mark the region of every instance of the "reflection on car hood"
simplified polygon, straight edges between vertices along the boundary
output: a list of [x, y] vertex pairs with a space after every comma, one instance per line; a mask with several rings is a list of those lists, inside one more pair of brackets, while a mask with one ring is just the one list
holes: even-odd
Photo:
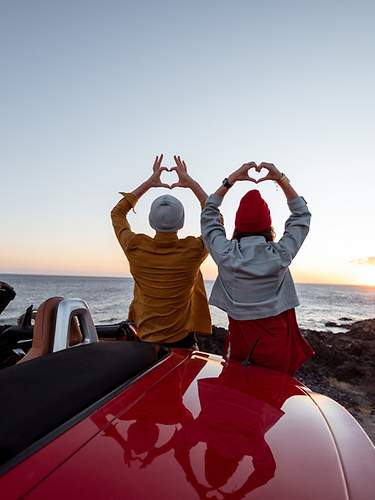
[[127, 498], [132, 499], [155, 498], [179, 500], [200, 498], [215, 499], [310, 499], [341, 500], [349, 498], [344, 471], [332, 432], [320, 409], [303, 386], [286, 375], [253, 366], [245, 367], [236, 363], [225, 364], [221, 358], [200, 353], [186, 356], [186, 352], [175, 350], [173, 368], [167, 372], [155, 368], [149, 376], [147, 386], [133, 384], [131, 398], [126, 405], [126, 391], [119, 397], [122, 403], [114, 401], [91, 415], [90, 420], [98, 429], [98, 433], [29, 493], [31, 498], [46, 498], [53, 492], [53, 498]]

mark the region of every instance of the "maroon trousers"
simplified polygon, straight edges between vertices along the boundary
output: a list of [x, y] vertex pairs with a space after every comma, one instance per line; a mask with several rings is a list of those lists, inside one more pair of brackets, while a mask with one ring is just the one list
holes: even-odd
[[287, 373], [292, 376], [302, 364], [314, 355], [314, 351], [301, 334], [297, 323], [294, 309], [290, 309], [276, 316], [254, 320], [235, 320], [229, 316], [229, 333], [225, 347], [226, 359], [233, 359], [243, 362], [251, 354], [250, 361], [256, 365]]

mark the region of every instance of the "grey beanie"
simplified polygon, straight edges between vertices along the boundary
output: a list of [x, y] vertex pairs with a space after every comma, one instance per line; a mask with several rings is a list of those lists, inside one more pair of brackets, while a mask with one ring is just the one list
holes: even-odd
[[149, 222], [152, 228], [160, 232], [176, 232], [184, 226], [184, 208], [181, 202], [176, 198], [170, 195], [162, 195], [154, 200], [151, 206], [149, 217]]

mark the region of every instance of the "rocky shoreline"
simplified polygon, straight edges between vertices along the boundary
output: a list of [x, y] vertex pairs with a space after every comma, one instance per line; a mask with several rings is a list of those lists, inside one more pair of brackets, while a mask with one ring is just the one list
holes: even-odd
[[[348, 329], [343, 333], [333, 333], [329, 331], [320, 331], [302, 330], [303, 334], [314, 348], [316, 355], [297, 372], [295, 377], [312, 390], [327, 395], [341, 404], [358, 420], [374, 443], [375, 440], [375, 319], [369, 319], [348, 324], [348, 318], [343, 318], [344, 324], [335, 324], [334, 326]], [[227, 330], [220, 327], [213, 327], [213, 335], [209, 337], [205, 336], [198, 336], [198, 343], [201, 350], [218, 354], [222, 354]]]

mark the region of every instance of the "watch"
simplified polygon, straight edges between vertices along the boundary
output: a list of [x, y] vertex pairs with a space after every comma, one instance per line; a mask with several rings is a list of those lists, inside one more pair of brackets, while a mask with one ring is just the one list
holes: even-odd
[[230, 188], [234, 185], [230, 183], [228, 178], [224, 178], [222, 182], [222, 185], [227, 188], [229, 189]]

